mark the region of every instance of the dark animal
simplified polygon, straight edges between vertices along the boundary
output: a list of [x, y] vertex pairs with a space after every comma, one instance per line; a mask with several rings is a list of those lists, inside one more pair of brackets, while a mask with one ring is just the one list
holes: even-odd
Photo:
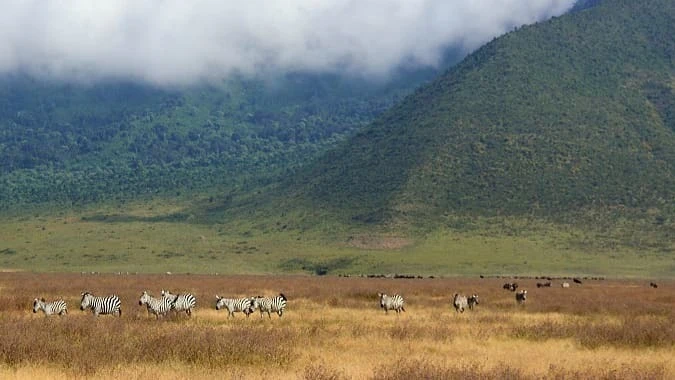
[[516, 300], [518, 304], [522, 304], [526, 301], [527, 295], [527, 290], [522, 290], [518, 292], [517, 292], [515, 296]]
[[478, 296], [475, 294], [471, 295], [473, 296], [468, 297], [467, 301], [470, 310], [473, 310], [474, 306], [479, 304], [478, 300]]
[[650, 287], [654, 288], [658, 288], [658, 285], [656, 283], [652, 282], [650, 282]]
[[545, 283], [538, 283], [536, 284], [538, 288], [545, 287], [551, 287], [551, 282], [547, 282]]
[[573, 281], [578, 284], [582, 284], [582, 281], [577, 278], [574, 278]]
[[517, 290], [518, 286], [518, 284], [516, 283], [506, 283], [503, 285], [503, 289], [506, 289], [514, 292]]

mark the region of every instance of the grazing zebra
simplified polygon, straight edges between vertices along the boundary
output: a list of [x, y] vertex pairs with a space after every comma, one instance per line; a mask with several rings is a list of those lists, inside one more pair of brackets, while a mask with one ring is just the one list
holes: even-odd
[[193, 295], [189, 293], [176, 295], [172, 294], [167, 290], [162, 290], [161, 293], [162, 297], [170, 300], [172, 306], [171, 308], [177, 312], [185, 311], [188, 316], [191, 316], [193, 310], [196, 306], [196, 299]]
[[569, 288], [570, 286], [571, 285], [567, 282], [563, 282], [561, 285], [562, 288]]
[[551, 287], [551, 285], [552, 285], [550, 281], [548, 282], [542, 283], [538, 283], [536, 284], [537, 288], [546, 287]]
[[388, 313], [388, 310], [392, 310], [396, 311], [397, 315], [402, 311], [405, 312], [404, 304], [404, 300], [402, 296], [396, 294], [389, 296], [383, 293], [378, 293], [380, 300], [380, 307], [385, 310], [385, 313]]
[[271, 318], [271, 313], [277, 313], [281, 318], [285, 308], [287, 304], [287, 300], [286, 296], [282, 292], [278, 295], [271, 298], [263, 297], [262, 296], [252, 297], [251, 302], [252, 300], [251, 311], [259, 308], [262, 319], [264, 312], [268, 313], [268, 318]]
[[158, 298], [153, 297], [146, 292], [148, 291], [144, 291], [141, 296], [139, 300], [139, 305], [146, 305], [148, 312], [154, 313], [157, 319], [161, 316], [165, 316], [171, 309], [172, 305], [172, 301], [168, 298], [164, 297]]
[[217, 302], [216, 303], [216, 310], [220, 310], [225, 307], [228, 311], [228, 317], [234, 317], [236, 312], [242, 312], [246, 315], [247, 319], [253, 311], [252, 305], [253, 303], [251, 298], [246, 298], [232, 299], [228, 298], [220, 297], [216, 295]]
[[91, 309], [94, 316], [98, 316], [100, 314], [116, 314], [121, 317], [122, 313], [120, 299], [115, 295], [104, 297], [97, 297], [88, 292], [82, 293], [81, 305], [80, 309], [84, 311], [87, 308]]
[[479, 304], [478, 300], [478, 296], [475, 294], [471, 295], [473, 296], [468, 297], [467, 301], [469, 308], [469, 309], [473, 310], [474, 306]]
[[456, 293], [455, 292], [453, 299], [453, 305], [456, 311], [457, 312], [461, 312], [462, 314], [467, 306], [468, 308], [468, 300], [466, 296]]
[[67, 314], [67, 307], [66, 302], [60, 299], [53, 302], [47, 303], [44, 298], [39, 299], [35, 297], [33, 304], [33, 312], [36, 313], [40, 310], [42, 310], [46, 316], [57, 314], [59, 315], [63, 315]]
[[516, 283], [506, 283], [503, 285], [503, 289], [506, 289], [514, 292], [517, 290], [518, 286], [518, 284]]
[[516, 293], [515, 297], [518, 304], [522, 304], [526, 301], [527, 295], [527, 290], [521, 290]]

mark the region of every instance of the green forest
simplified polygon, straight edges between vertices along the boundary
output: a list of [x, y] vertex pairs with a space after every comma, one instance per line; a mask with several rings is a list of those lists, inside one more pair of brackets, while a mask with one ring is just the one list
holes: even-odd
[[[260, 78], [237, 77], [217, 82], [181, 88], [159, 88], [133, 83], [64, 83], [45, 81], [22, 75], [0, 77], [0, 209], [22, 208], [28, 205], [69, 204], [77, 205], [134, 199], [145, 196], [168, 195], [193, 191], [215, 191], [219, 193], [259, 186], [289, 174], [376, 117], [434, 74], [434, 69], [401, 70], [391, 82], [322, 74], [289, 74]], [[457, 59], [449, 55], [447, 62]]]

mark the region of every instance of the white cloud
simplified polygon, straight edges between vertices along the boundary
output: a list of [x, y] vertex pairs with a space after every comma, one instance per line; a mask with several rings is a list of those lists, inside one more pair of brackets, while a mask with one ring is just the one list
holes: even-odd
[[573, 5], [573, 0], [206, 0], [7, 0], [0, 3], [0, 73], [27, 72], [33, 75], [68, 79], [125, 78], [159, 84], [180, 84], [225, 77], [235, 72], [254, 73], [264, 70], [306, 70], [320, 72], [349, 72], [367, 75], [385, 75], [403, 62], [432, 66], [437, 64], [444, 47], [457, 46], [470, 50], [518, 25], [530, 23], [563, 13]]

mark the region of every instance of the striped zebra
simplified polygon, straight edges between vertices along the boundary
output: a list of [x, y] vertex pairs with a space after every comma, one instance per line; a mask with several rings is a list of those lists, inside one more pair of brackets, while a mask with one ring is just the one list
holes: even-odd
[[404, 304], [404, 300], [402, 296], [396, 294], [389, 296], [383, 293], [378, 293], [380, 300], [380, 307], [385, 310], [386, 314], [390, 310], [396, 311], [397, 315], [402, 311], [405, 312]]
[[80, 309], [84, 311], [86, 309], [91, 309], [94, 316], [98, 316], [100, 314], [110, 314], [114, 315], [116, 314], [121, 317], [122, 313], [120, 299], [115, 295], [104, 297], [97, 297], [89, 292], [82, 293], [81, 305]]
[[228, 317], [234, 317], [236, 312], [242, 312], [246, 315], [247, 319], [253, 311], [252, 306], [252, 298], [243, 298], [235, 299], [220, 297], [216, 295], [217, 302], [216, 303], [216, 310], [220, 310], [224, 308], [228, 309]]
[[287, 304], [287, 300], [286, 296], [282, 293], [277, 296], [271, 297], [271, 298], [259, 296], [255, 297], [252, 297], [252, 303], [251, 310], [259, 309], [261, 317], [262, 318], [265, 311], [268, 315], [268, 318], [271, 318], [271, 313], [277, 313], [281, 318]]
[[40, 310], [42, 310], [46, 316], [57, 314], [59, 315], [63, 315], [67, 314], [67, 307], [66, 302], [60, 299], [53, 302], [47, 303], [44, 298], [39, 299], [35, 297], [33, 304], [33, 312], [36, 313]]
[[515, 297], [518, 304], [522, 304], [526, 301], [527, 297], [527, 290], [521, 290], [516, 293]]
[[455, 308], [456, 312], [460, 312], [463, 313], [464, 311], [468, 306], [468, 300], [466, 296], [456, 293], [455, 292], [453, 299], [453, 307]]
[[473, 295], [467, 298], [467, 300], [468, 306], [470, 310], [473, 310], [474, 306], [479, 304], [478, 297], [478, 295], [477, 294], [473, 294]]
[[171, 309], [173, 302], [168, 298], [164, 297], [156, 298], [148, 294], [147, 291], [144, 291], [141, 296], [139, 300], [139, 305], [146, 305], [148, 312], [154, 314], [158, 320], [160, 316], [165, 316]]
[[191, 316], [193, 310], [196, 306], [196, 300], [195, 296], [189, 293], [175, 295], [171, 293], [167, 290], [162, 290], [161, 293], [162, 297], [170, 300], [172, 306], [171, 308], [177, 312], [185, 311], [188, 316]]

